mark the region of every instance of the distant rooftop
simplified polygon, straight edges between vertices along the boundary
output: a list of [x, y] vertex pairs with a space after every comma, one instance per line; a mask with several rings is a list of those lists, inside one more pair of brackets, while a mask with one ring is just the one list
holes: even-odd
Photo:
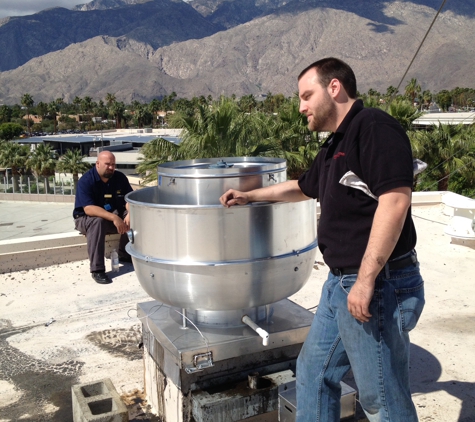
[[74, 133], [69, 134], [43, 135], [17, 140], [17, 142], [25, 144], [37, 144], [45, 141], [50, 142], [57, 142], [79, 144], [95, 142], [96, 143], [103, 141], [105, 142], [118, 141], [141, 144], [142, 145], [154, 139], [161, 138], [174, 143], [180, 143], [182, 129], [118, 129], [110, 131], [92, 131], [85, 133], [78, 134]]
[[443, 124], [448, 125], [455, 125], [462, 124], [471, 125], [475, 123], [475, 112], [463, 112], [455, 113], [428, 113], [423, 115], [417, 119], [413, 121], [413, 125], [420, 126], [426, 126]]
[[15, 141], [22, 144], [34, 144], [45, 143], [49, 144], [62, 155], [66, 151], [71, 148], [71, 144], [75, 145], [74, 149], [79, 148], [84, 155], [89, 155], [90, 148], [108, 147], [112, 145], [131, 144], [129, 148], [140, 148], [145, 144], [159, 137], [175, 144], [179, 144], [182, 139], [181, 137], [182, 129], [154, 129], [148, 128], [146, 129], [122, 129], [102, 131], [94, 131], [78, 134], [74, 133], [68, 134], [48, 135], [36, 136]]

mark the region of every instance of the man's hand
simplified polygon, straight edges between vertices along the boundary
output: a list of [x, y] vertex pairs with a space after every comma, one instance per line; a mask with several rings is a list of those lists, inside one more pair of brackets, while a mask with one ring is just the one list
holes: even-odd
[[228, 208], [234, 205], [245, 205], [250, 202], [277, 202], [281, 201], [294, 202], [310, 199], [304, 195], [299, 186], [297, 180], [291, 180], [272, 185], [244, 192], [232, 189], [230, 189], [220, 197], [220, 203], [224, 206]]
[[119, 234], [123, 234], [127, 232], [129, 230], [129, 226], [126, 222], [125, 220], [114, 214], [113, 222]]
[[220, 203], [224, 206], [228, 208], [234, 205], [244, 205], [248, 203], [249, 203], [249, 195], [245, 192], [238, 191], [233, 189], [230, 189], [224, 194], [220, 197]]
[[358, 277], [355, 283], [351, 289], [348, 298], [348, 309], [352, 316], [356, 319], [361, 322], [368, 322], [372, 315], [370, 314], [369, 309], [369, 305], [373, 296], [374, 292], [374, 280], [372, 283], [363, 281]]

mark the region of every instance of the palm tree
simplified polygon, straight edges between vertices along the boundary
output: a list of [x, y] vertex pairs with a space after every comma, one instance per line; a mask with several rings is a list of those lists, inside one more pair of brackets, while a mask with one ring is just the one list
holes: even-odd
[[276, 155], [287, 160], [287, 174], [290, 179], [295, 179], [299, 177], [302, 172], [309, 168], [319, 150], [320, 146], [317, 132], [311, 132], [308, 128], [307, 118], [299, 112], [299, 102], [297, 97], [296, 97], [279, 109], [277, 120], [270, 118], [270, 139], [278, 144], [275, 151]]
[[80, 97], [76, 96], [73, 100], [73, 105], [75, 109], [77, 114], [79, 114], [81, 112], [81, 108], [82, 100]]
[[428, 108], [429, 108], [430, 105], [432, 101], [432, 94], [430, 90], [424, 90], [421, 95], [421, 100], [422, 98], [421, 104]]
[[378, 101], [381, 94], [379, 92], [372, 88], [371, 87], [368, 91], [368, 96], [371, 97], [375, 97]]
[[47, 104], [43, 102], [39, 102], [36, 106], [36, 111], [37, 115], [41, 117], [42, 121], [44, 121], [46, 116], [48, 113], [48, 104]]
[[147, 106], [143, 104], [139, 104], [135, 107], [135, 111], [134, 115], [138, 128], [143, 128], [144, 126], [145, 121], [149, 119], [150, 117], [150, 113]]
[[[164, 111], [168, 111], [173, 109], [172, 105], [177, 95], [175, 91], [174, 91], [169, 95], [164, 97], [162, 101], [162, 104], [164, 108]], [[208, 101], [210, 100], [210, 96], [208, 96]], [[211, 99], [212, 101], [212, 96]]]
[[182, 158], [178, 153], [179, 146], [161, 138], [157, 138], [145, 144], [140, 150], [141, 156], [139, 159], [140, 163], [136, 167], [137, 172], [141, 175], [144, 184], [153, 183], [157, 178], [157, 166], [167, 161], [175, 161]]
[[122, 128], [121, 123], [124, 117], [125, 109], [125, 104], [122, 102], [114, 102], [111, 106], [110, 112], [111, 110], [111, 112], [114, 116], [116, 123], [116, 128]]
[[12, 116], [12, 108], [6, 105], [1, 105], [0, 108], [0, 123], [9, 123]]
[[83, 112], [86, 113], [90, 113], [94, 107], [93, 104], [92, 98], [88, 96], [85, 96], [81, 101], [81, 107]]
[[94, 105], [93, 112], [95, 117], [96, 116], [100, 116], [102, 121], [107, 119], [108, 111], [108, 110], [102, 99], [97, 103], [93, 103]]
[[88, 115], [87, 122], [88, 120], [88, 128], [90, 131], [91, 127], [91, 124], [92, 120], [90, 115], [95, 106], [93, 102], [91, 97], [87, 96], [85, 96], [81, 101], [81, 107], [84, 114]]
[[29, 153], [30, 151], [29, 146], [6, 141], [0, 141], [0, 166], [6, 168], [10, 168], [12, 173], [13, 185], [14, 192], [19, 192], [19, 187], [18, 178], [22, 176], [25, 173], [27, 165], [26, 164], [29, 157]]
[[421, 87], [418, 83], [416, 78], [412, 78], [405, 88], [405, 95], [410, 99], [412, 104], [416, 103], [415, 102], [416, 97], [418, 97], [421, 92]]
[[161, 105], [159, 100], [157, 99], [153, 99], [148, 106], [149, 111], [152, 115], [152, 129], [154, 126], [154, 121], [156, 120], [157, 112], [160, 111], [161, 107], [159, 106]]
[[436, 96], [436, 100], [439, 106], [445, 111], [447, 111], [452, 104], [452, 97], [451, 93], [447, 90], [441, 90]]
[[29, 111], [32, 106], [33, 108], [34, 102], [34, 101], [31, 95], [27, 93], [26, 93], [22, 95], [21, 100], [21, 104], [26, 108], [27, 112], [27, 124], [28, 132], [31, 136], [30, 125], [30, 115]]
[[56, 101], [53, 101], [49, 103], [47, 107], [48, 113], [52, 119], [53, 121], [54, 132], [56, 133], [57, 115], [59, 108], [58, 103], [57, 105]]
[[422, 113], [408, 101], [403, 99], [394, 100], [385, 107], [383, 107], [385, 111], [397, 120], [398, 120], [401, 125], [406, 132], [412, 129], [412, 122], [422, 115]]
[[56, 170], [64, 174], [71, 173], [73, 177], [74, 192], [77, 192], [77, 186], [80, 172], [82, 174], [89, 170], [91, 166], [87, 163], [82, 160], [86, 157], [82, 155], [80, 149], [74, 150], [67, 150], [64, 155], [60, 157], [59, 161], [57, 163]]
[[391, 85], [387, 88], [386, 93], [384, 96], [386, 101], [386, 102], [390, 102], [397, 94], [398, 92], [397, 88]]
[[254, 96], [255, 95], [250, 94], [248, 95], [242, 96], [238, 102], [238, 104], [241, 110], [246, 112], [251, 113], [253, 109], [255, 109], [257, 105], [257, 102]]
[[418, 131], [410, 133], [410, 137], [413, 150], [414, 156], [429, 164], [428, 169], [421, 176], [422, 186], [428, 188], [437, 184], [437, 190], [442, 191], [448, 190], [452, 175], [457, 172], [466, 172], [467, 177], [472, 177], [473, 169], [473, 162], [475, 154], [475, 147], [473, 139], [473, 129], [462, 124], [458, 125], [448, 125], [440, 124], [431, 130], [423, 131]]
[[162, 162], [191, 159], [219, 157], [270, 155], [270, 151], [275, 151], [276, 147], [275, 143], [264, 138], [259, 130], [260, 120], [241, 112], [235, 103], [229, 99], [222, 98], [220, 102], [215, 102], [212, 108], [202, 104], [198, 105], [194, 116], [190, 117], [185, 114], [177, 113], [171, 117], [171, 122], [174, 127], [183, 128], [184, 132], [183, 140], [179, 146], [170, 143], [162, 139], [152, 141], [142, 148], [143, 159], [137, 170], [144, 178], [145, 182], [149, 182], [157, 178], [156, 171], [150, 171]]
[[39, 177], [41, 176], [45, 177], [45, 193], [49, 193], [49, 182], [48, 177], [55, 174], [54, 173], [57, 162], [57, 157], [56, 153], [52, 150], [51, 146], [43, 143], [37, 145], [35, 149], [32, 153], [27, 161], [27, 165], [31, 168], [34, 173], [38, 184]]
[[199, 106], [193, 118], [182, 117], [180, 122], [173, 118], [174, 125], [185, 129], [183, 141], [180, 145], [180, 150], [185, 152], [187, 159], [234, 156], [257, 156], [274, 149], [275, 145], [271, 145], [257, 132], [262, 120], [254, 118], [240, 111], [237, 105], [231, 99], [223, 98], [218, 102], [214, 102], [212, 109], [206, 106]]
[[111, 93], [107, 93], [105, 97], [105, 99], [106, 103], [109, 108], [113, 105], [112, 104], [116, 102], [116, 97], [115, 95]]
[[381, 105], [378, 98], [375, 96], [371, 96], [367, 94], [363, 94], [361, 97], [365, 107], [370, 108], [377, 108], [381, 106]]

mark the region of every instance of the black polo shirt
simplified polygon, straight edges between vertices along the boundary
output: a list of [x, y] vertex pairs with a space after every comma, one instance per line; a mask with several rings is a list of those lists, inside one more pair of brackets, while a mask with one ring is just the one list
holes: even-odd
[[[330, 136], [322, 146], [310, 169], [299, 178], [299, 185], [303, 193], [310, 197], [319, 199], [321, 206], [321, 215], [318, 228], [318, 241], [319, 247], [328, 266], [340, 268], [360, 266], [369, 238], [374, 216], [378, 202], [360, 190], [339, 184], [341, 177], [350, 170], [369, 186], [372, 193], [378, 197], [382, 194], [394, 188], [413, 186], [413, 160], [410, 142], [401, 125], [391, 116], [379, 109], [364, 108], [362, 100], [357, 100], [352, 107], [334, 134]], [[401, 235], [390, 258], [397, 257], [413, 249], [416, 243], [416, 233], [409, 209]]]
[[112, 177], [105, 184], [101, 179], [95, 166], [89, 170], [79, 179], [75, 200], [75, 208], [72, 214], [74, 218], [85, 215], [84, 208], [89, 205], [95, 205], [103, 208], [111, 212], [117, 210], [120, 216], [125, 210], [126, 203], [125, 195], [133, 190], [126, 176], [119, 171], [115, 171]]

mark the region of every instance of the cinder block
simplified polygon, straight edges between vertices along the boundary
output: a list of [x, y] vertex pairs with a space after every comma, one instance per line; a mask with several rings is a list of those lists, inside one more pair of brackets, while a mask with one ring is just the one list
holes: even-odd
[[92, 383], [82, 384], [72, 386], [72, 396], [73, 418], [73, 422], [128, 422], [129, 420], [127, 408], [120, 398], [110, 379], [106, 378]]

